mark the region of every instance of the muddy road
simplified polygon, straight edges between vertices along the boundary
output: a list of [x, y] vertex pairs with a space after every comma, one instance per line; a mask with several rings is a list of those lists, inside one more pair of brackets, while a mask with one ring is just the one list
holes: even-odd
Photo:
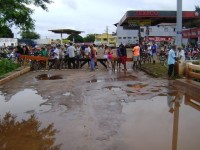
[[[126, 72], [119, 71], [113, 72], [110, 70], [101, 69], [91, 72], [87, 69], [81, 69], [79, 70], [66, 70], [30, 72], [1, 86], [0, 87], [0, 118], [4, 118], [4, 126], [1, 126], [0, 140], [1, 148], [26, 150], [25, 149], [35, 150], [42, 147], [49, 149], [72, 150], [169, 150], [198, 150], [200, 146], [199, 140], [200, 134], [199, 126], [200, 122], [200, 114], [198, 109], [186, 104], [185, 96], [181, 92], [169, 85], [169, 82], [165, 79], [161, 79], [153, 78], [140, 71], [129, 70]], [[9, 123], [8, 118], [4, 117], [7, 111], [16, 116], [13, 123]]]

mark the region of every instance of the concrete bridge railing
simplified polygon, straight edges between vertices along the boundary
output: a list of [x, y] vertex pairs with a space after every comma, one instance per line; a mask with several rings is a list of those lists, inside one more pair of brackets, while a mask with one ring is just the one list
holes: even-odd
[[191, 78], [200, 80], [200, 65], [196, 65], [191, 62], [187, 62], [189, 63], [186, 63], [186, 76], [188, 79], [192, 79]]

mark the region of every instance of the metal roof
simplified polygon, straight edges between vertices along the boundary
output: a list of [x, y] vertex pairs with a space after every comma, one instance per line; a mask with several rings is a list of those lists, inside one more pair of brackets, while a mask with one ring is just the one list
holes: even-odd
[[[123, 16], [119, 22], [119, 25], [122, 26], [131, 24], [128, 22], [133, 21], [146, 21], [150, 20], [150, 24], [153, 25], [157, 25], [164, 22], [171, 23], [176, 23], [176, 11], [161, 11], [153, 10], [149, 11], [145, 10], [144, 11], [140, 10], [136, 10], [132, 11], [127, 11], [124, 16]], [[198, 13], [194, 11], [182, 11], [183, 23], [183, 25], [188, 27], [195, 26], [199, 27], [200, 18], [200, 14], [196, 14]]]
[[69, 29], [56, 29], [52, 30], [47, 30], [50, 31], [51, 31], [55, 33], [60, 33], [73, 34], [79, 34], [83, 32], [84, 31], [80, 31]]

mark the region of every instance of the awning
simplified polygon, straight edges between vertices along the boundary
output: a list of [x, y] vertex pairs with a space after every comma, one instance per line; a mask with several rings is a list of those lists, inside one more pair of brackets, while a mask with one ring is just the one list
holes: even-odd
[[[62, 34], [68, 34], [73, 35], [82, 33], [83, 31], [74, 30], [70, 29], [52, 29], [54, 30], [49, 30], [47, 31], [51, 31], [57, 34], [57, 33], [60, 34], [61, 34], [61, 44], [63, 44], [62, 39]], [[73, 42], [74, 42], [74, 41], [73, 40]]]

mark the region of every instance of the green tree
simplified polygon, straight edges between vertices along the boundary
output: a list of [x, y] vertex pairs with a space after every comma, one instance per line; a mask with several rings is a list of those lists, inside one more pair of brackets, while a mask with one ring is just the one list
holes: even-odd
[[34, 29], [34, 21], [31, 16], [33, 14], [34, 10], [29, 7], [31, 4], [36, 6], [37, 7], [41, 7], [42, 9], [47, 11], [48, 10], [46, 5], [52, 3], [52, 1], [50, 0], [0, 0], [0, 26], [6, 26], [11, 27], [14, 25], [20, 29], [21, 30], [27, 30]]
[[9, 27], [5, 25], [3, 26], [0, 25], [0, 38], [13, 38], [14, 36], [14, 35]]
[[195, 6], [195, 12], [196, 10], [199, 14], [200, 12], [200, 7], [199, 6]]
[[89, 34], [85, 37], [84, 38], [84, 42], [94, 42], [95, 40], [95, 34]]
[[41, 36], [37, 33], [33, 31], [22, 31], [21, 34], [22, 39], [39, 39], [40, 37]]
[[69, 35], [67, 39], [71, 41], [73, 41], [73, 38], [75, 42], [83, 42], [83, 37], [79, 35], [75, 34], [70, 34], [72, 35]]

